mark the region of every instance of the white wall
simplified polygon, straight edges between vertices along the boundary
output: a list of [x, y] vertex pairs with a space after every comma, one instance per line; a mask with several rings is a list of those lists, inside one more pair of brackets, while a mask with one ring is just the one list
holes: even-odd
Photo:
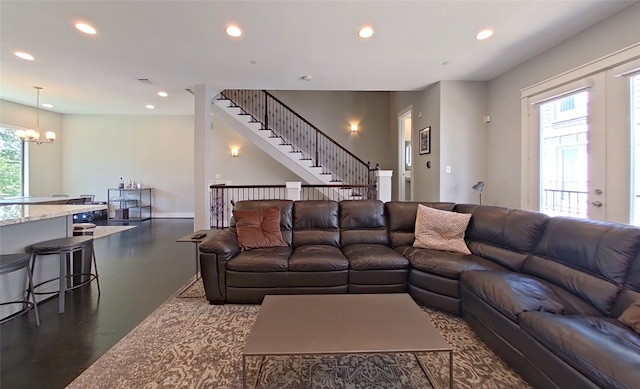
[[488, 160], [486, 196], [487, 203], [516, 208], [521, 206], [520, 201], [521, 161], [526, 157], [521, 154], [521, 133], [520, 90], [626, 47], [639, 41], [640, 37], [640, 2], [576, 35], [553, 48], [527, 61], [490, 82], [488, 94], [489, 112], [492, 119], [488, 129], [488, 145], [487, 152]]
[[[288, 181], [300, 181], [299, 177], [281, 165], [274, 159], [237, 132], [217, 116], [213, 116], [212, 121], [213, 126], [212, 165], [212, 180], [219, 174], [222, 180], [232, 180], [231, 185], [261, 185], [284, 184]], [[234, 146], [239, 149], [239, 157], [231, 158], [231, 150]]]
[[[56, 132], [57, 140], [52, 144], [28, 144], [29, 183], [30, 187], [28, 195], [35, 196], [50, 196], [54, 194], [64, 193], [62, 183], [62, 167], [63, 145], [65, 141], [65, 135], [62, 124], [63, 119], [61, 114], [40, 109], [40, 130], [42, 134], [49, 130]], [[2, 100], [0, 100], [0, 123], [9, 125], [36, 129], [37, 110], [33, 107]]]
[[[106, 200], [107, 188], [116, 188], [121, 176], [125, 180], [142, 181], [145, 187], [154, 187], [154, 217], [192, 217], [194, 208], [193, 177], [194, 152], [193, 147], [193, 117], [189, 115], [64, 115], [64, 126], [66, 135], [63, 168], [63, 189], [71, 195], [86, 194], [95, 194], [97, 200]], [[295, 180], [295, 176], [214, 116], [212, 120], [213, 125], [212, 148], [212, 181], [218, 173], [221, 179], [232, 180], [232, 185], [271, 184]], [[231, 158], [230, 149], [233, 145], [240, 148], [240, 158]]]
[[[398, 130], [397, 115], [408, 107], [412, 106], [413, 131], [411, 137], [413, 150], [412, 181], [414, 201], [449, 201], [461, 203], [474, 203], [478, 201], [477, 192], [472, 191], [471, 186], [486, 176], [486, 124], [481, 121], [487, 110], [487, 82], [454, 81], [445, 81], [432, 85], [422, 92], [391, 92], [390, 106], [391, 116], [396, 118], [390, 121], [393, 139], [391, 144], [398, 144]], [[419, 155], [419, 131], [426, 127], [431, 127], [431, 145], [429, 154]], [[397, 199], [397, 179], [394, 188], [394, 199]], [[451, 173], [446, 173], [446, 165], [451, 166]], [[430, 161], [430, 169], [426, 166]]]
[[107, 201], [107, 188], [117, 188], [121, 176], [126, 183], [130, 180], [143, 182], [143, 186], [153, 188], [153, 209], [154, 217], [171, 216], [191, 216], [193, 211], [193, 116], [137, 115], [65, 115], [63, 120], [66, 137], [64, 144], [63, 173], [63, 187], [70, 195], [95, 194], [96, 200]]
[[[440, 145], [441, 115], [441, 83], [437, 83], [427, 88], [424, 92], [419, 94], [414, 106], [412, 147], [415, 151], [414, 156], [412, 174], [412, 181], [415, 201], [450, 201], [446, 199], [441, 200], [440, 193], [441, 165]], [[430, 131], [431, 135], [431, 145], [429, 154], [419, 154], [420, 144], [419, 131], [427, 127], [431, 127]], [[427, 162], [431, 164], [427, 168]]]
[[[457, 81], [442, 81], [441, 85], [440, 108], [440, 177], [440, 199], [444, 201], [450, 201], [458, 203], [477, 203], [479, 199], [478, 193], [471, 188], [475, 183], [486, 178], [487, 172], [487, 160], [486, 156], [487, 144], [487, 124], [483, 123], [483, 118], [487, 113], [487, 82]], [[446, 172], [446, 166], [451, 166], [451, 173]]]

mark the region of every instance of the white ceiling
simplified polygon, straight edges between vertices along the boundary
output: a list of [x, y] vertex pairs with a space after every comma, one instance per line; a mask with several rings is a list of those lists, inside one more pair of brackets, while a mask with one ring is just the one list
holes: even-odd
[[[36, 93], [32, 86], [42, 86], [41, 103], [52, 103], [54, 112], [84, 114], [193, 114], [193, 96], [184, 90], [196, 84], [207, 84], [217, 89], [234, 88], [297, 90], [361, 90], [386, 91], [417, 90], [440, 80], [489, 80], [630, 5], [636, 1], [602, 0], [526, 1], [520, 0], [482, 1], [85, 1], [1, 1], [0, 6], [0, 98], [34, 106]], [[73, 26], [78, 21], [89, 22], [99, 31], [94, 37], [79, 33]], [[367, 23], [375, 29], [373, 37], [365, 41], [357, 36], [358, 29]], [[485, 41], [475, 41], [476, 32], [488, 27], [495, 29], [495, 36]], [[242, 27], [243, 36], [234, 39], [224, 33], [230, 22]], [[12, 54], [16, 51], [27, 51], [36, 57], [34, 61], [21, 60]], [[170, 97], [162, 98], [155, 95], [158, 90], [166, 90]], [[302, 75], [312, 75], [312, 81], [302, 81]], [[145, 104], [156, 105], [155, 111], [146, 110]], [[152, 84], [141, 84], [140, 78], [150, 79]]]

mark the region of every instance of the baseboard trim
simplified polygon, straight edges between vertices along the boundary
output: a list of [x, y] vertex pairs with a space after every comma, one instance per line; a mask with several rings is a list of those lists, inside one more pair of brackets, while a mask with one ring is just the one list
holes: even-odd
[[194, 214], [192, 213], [160, 213], [154, 212], [153, 214], [153, 218], [194, 218]]

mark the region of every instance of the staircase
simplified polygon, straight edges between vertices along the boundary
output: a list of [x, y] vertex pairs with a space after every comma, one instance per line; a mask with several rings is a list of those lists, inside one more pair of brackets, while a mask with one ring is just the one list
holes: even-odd
[[268, 92], [261, 90], [224, 90], [217, 96], [212, 107], [213, 113], [220, 116], [236, 130], [283, 165], [311, 185], [330, 185], [340, 199], [352, 199], [375, 198], [375, 171], [378, 167], [373, 168], [340, 145]]

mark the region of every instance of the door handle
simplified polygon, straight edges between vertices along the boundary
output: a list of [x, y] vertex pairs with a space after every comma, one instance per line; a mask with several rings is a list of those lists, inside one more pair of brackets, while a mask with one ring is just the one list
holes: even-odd
[[602, 207], [603, 205], [604, 204], [600, 201], [596, 201], [592, 202], [592, 205], [596, 207]]

